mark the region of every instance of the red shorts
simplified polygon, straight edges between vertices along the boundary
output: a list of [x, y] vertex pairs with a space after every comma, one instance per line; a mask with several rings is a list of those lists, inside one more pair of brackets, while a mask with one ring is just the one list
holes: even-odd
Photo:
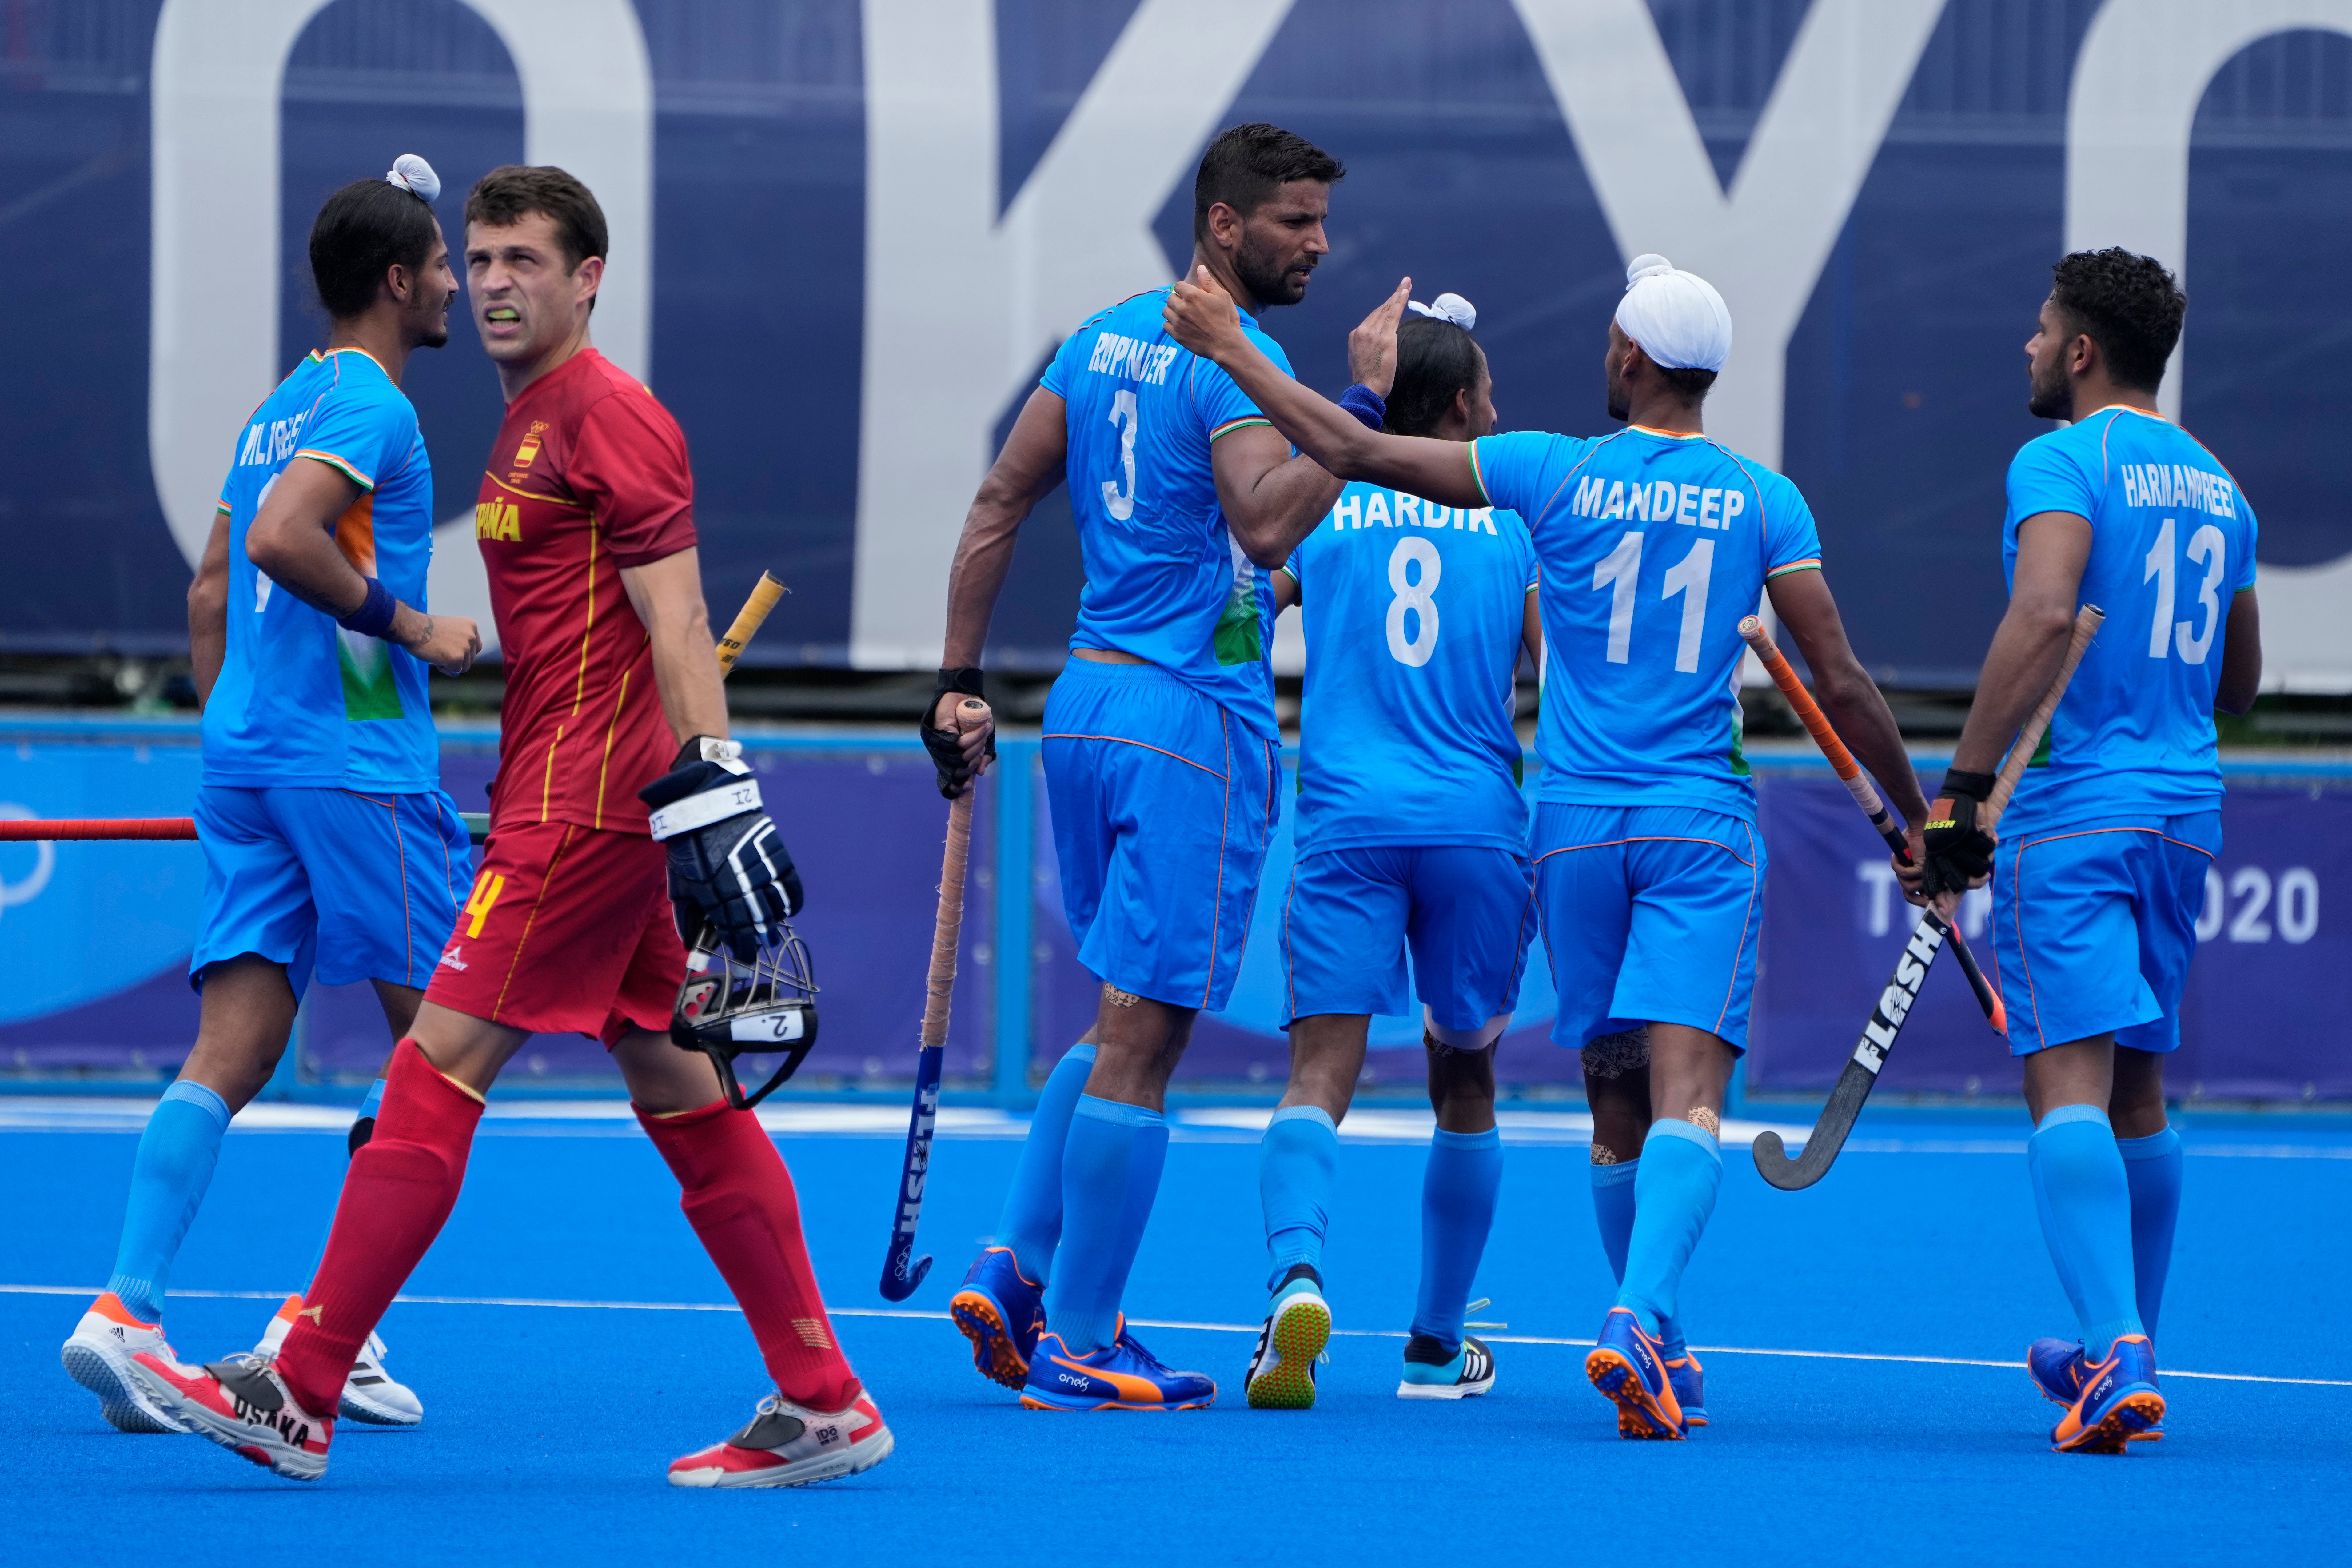
[[667, 900], [665, 851], [648, 837], [549, 822], [499, 826], [483, 847], [479, 870], [427, 988], [425, 1000], [475, 1017], [536, 1033], [579, 1032], [611, 1047], [631, 1026], [667, 1030], [688, 961]]

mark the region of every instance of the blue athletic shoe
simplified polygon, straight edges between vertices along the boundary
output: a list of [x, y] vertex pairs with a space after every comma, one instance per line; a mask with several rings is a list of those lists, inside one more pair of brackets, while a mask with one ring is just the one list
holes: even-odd
[[1027, 1408], [1071, 1411], [1119, 1410], [1174, 1410], [1202, 1408], [1213, 1403], [1217, 1387], [1211, 1378], [1196, 1373], [1171, 1371], [1127, 1331], [1121, 1316], [1118, 1336], [1113, 1344], [1079, 1356], [1068, 1351], [1058, 1334], [1047, 1330], [1036, 1340], [1020, 1404]]
[[2157, 1385], [2157, 1371], [2150, 1341], [2144, 1335], [2132, 1335], [2116, 1340], [2105, 1361], [2086, 1366], [2084, 1389], [2052, 1434], [2053, 1451], [2121, 1454], [2130, 1441], [2146, 1436], [2162, 1422], [2166, 1403]]
[[1612, 1307], [1586, 1363], [1586, 1374], [1595, 1388], [1618, 1407], [1620, 1436], [1628, 1438], [1682, 1440], [1686, 1436], [1682, 1413], [1657, 1341], [1642, 1329], [1638, 1317], [1630, 1308]]
[[1332, 1313], [1319, 1289], [1319, 1277], [1311, 1266], [1298, 1265], [1277, 1289], [1245, 1374], [1245, 1399], [1252, 1408], [1307, 1409], [1314, 1405], [1318, 1391], [1317, 1366], [1332, 1333]]
[[[2033, 1342], [2027, 1351], [2027, 1368], [2038, 1390], [2054, 1404], [2071, 1408], [2079, 1398], [2089, 1377], [2089, 1365], [2080, 1342], [2043, 1337]], [[2132, 1440], [2159, 1440], [2163, 1436], [2161, 1422], [2134, 1436]]]
[[1044, 1325], [1043, 1286], [1024, 1277], [1010, 1247], [990, 1247], [972, 1263], [962, 1286], [949, 1303], [951, 1319], [971, 1342], [975, 1368], [983, 1375], [1016, 1392], [1024, 1387], [1035, 1345]]
[[1397, 1391], [1398, 1397], [1407, 1399], [1459, 1399], [1485, 1394], [1492, 1388], [1496, 1378], [1496, 1361], [1487, 1345], [1465, 1334], [1457, 1350], [1449, 1357], [1439, 1341], [1428, 1335], [1413, 1335], [1405, 1346], [1403, 1373]]
[[1685, 1349], [1685, 1355], [1664, 1362], [1665, 1366], [1685, 1427], [1709, 1425], [1705, 1405], [1704, 1387], [1704, 1370], [1695, 1353]]

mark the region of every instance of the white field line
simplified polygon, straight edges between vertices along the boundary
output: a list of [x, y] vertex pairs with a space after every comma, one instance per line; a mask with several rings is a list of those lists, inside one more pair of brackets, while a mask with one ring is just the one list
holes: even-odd
[[[570, 1310], [740, 1313], [736, 1303], [679, 1302], [406, 1295], [396, 1296], [395, 1304]], [[1793, 1349], [1699, 1345], [1692, 1348], [1706, 1354], [1749, 1355], [1924, 1365], [1968, 1366], [2013, 1371], [2025, 1369], [2025, 1363], [1939, 1356]], [[2199, 1372], [2165, 1368], [2162, 1376], [2237, 1383], [2352, 1388], [2352, 1381]], [[1131, 1319], [1131, 1325], [1147, 1329], [1255, 1334], [1261, 1326], [1222, 1322]], [[947, 1312], [915, 1310], [828, 1307], [831, 1316], [842, 1317], [951, 1321]], [[1481, 1335], [1489, 1342], [1589, 1349], [1595, 1340], [1496, 1333]], [[0, 1284], [0, 1294], [95, 1297], [102, 1287]], [[193, 1299], [282, 1300], [286, 1291], [173, 1289], [170, 1295]], [[1404, 1340], [1410, 1336], [1396, 1331], [1334, 1329], [1333, 1335]]]

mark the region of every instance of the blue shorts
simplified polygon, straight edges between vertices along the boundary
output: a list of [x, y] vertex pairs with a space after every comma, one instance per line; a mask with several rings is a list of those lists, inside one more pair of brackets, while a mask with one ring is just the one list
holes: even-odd
[[1401, 1016], [1412, 1007], [1405, 964], [1408, 945], [1418, 992], [1435, 1023], [1449, 1029], [1471, 1030], [1516, 1007], [1523, 961], [1532, 931], [1531, 868], [1528, 858], [1500, 848], [1465, 846], [1356, 847], [1312, 853], [1296, 865], [1283, 918], [1286, 1026], [1299, 1017], [1324, 1014]]
[[1536, 894], [1559, 1001], [1552, 1041], [1576, 1050], [1593, 1039], [1656, 1021], [1709, 1031], [1744, 1054], [1752, 995], [1767, 855], [1752, 824], [1727, 814], [1682, 806], [1627, 807], [1541, 804], [1535, 818]]
[[1276, 750], [1220, 704], [1156, 666], [1108, 664], [1072, 658], [1056, 681], [1046, 707], [1042, 751], [1066, 911], [1084, 966], [1110, 986], [1174, 1006], [1216, 1010], [1225, 1005], [1239, 971], [1264, 859], [1278, 811]]
[[2221, 847], [2221, 813], [2212, 810], [2118, 826], [2021, 834], [2000, 844], [1992, 889], [1994, 939], [2012, 1056], [2115, 1032], [2116, 1045], [2150, 1052], [2169, 1052], [2179, 1047], [2178, 1010], [2206, 894], [2206, 876]]
[[199, 790], [194, 816], [207, 863], [200, 932], [190, 963], [191, 984], [199, 988], [210, 964], [249, 952], [283, 964], [299, 997], [315, 971], [320, 983], [339, 985], [370, 978], [422, 989], [429, 981], [473, 874], [467, 833], [454, 804], [444, 791], [378, 795], [323, 787], [250, 788], [206, 784]]

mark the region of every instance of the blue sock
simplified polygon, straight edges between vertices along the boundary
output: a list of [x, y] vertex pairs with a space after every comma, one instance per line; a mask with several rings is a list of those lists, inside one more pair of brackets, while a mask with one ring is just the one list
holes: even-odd
[[1317, 1106], [1299, 1105], [1276, 1110], [1262, 1141], [1259, 1174], [1266, 1241], [1271, 1265], [1267, 1289], [1276, 1289], [1290, 1268], [1301, 1263], [1315, 1268], [1319, 1275], [1331, 1194], [1336, 1183], [1337, 1142], [1335, 1124], [1328, 1113]]
[[1627, 1250], [1633, 1227], [1635, 1213], [1635, 1184], [1641, 1163], [1640, 1159], [1589, 1167], [1592, 1199], [1601, 1244], [1615, 1280], [1622, 1285], [1624, 1277]]
[[1156, 1196], [1170, 1138], [1161, 1114], [1136, 1106], [1081, 1094], [1070, 1121], [1064, 1160], [1062, 1204], [1066, 1256], [1047, 1296], [1048, 1324], [1072, 1353], [1082, 1355], [1116, 1341], [1120, 1300]]
[[1063, 1227], [1063, 1164], [1072, 1115], [1091, 1072], [1097, 1053], [1095, 1044], [1082, 1043], [1072, 1047], [1052, 1071], [1042, 1090], [997, 1226], [997, 1243], [1011, 1248], [1024, 1276], [1042, 1285], [1047, 1281]]
[[209, 1185], [230, 1113], [221, 1096], [205, 1085], [183, 1079], [166, 1089], [142, 1133], [137, 1152], [113, 1274], [106, 1287], [135, 1318], [147, 1322], [159, 1322], [171, 1265]]
[[1422, 1268], [1412, 1333], [1432, 1337], [1450, 1351], [1459, 1351], [1468, 1296], [1491, 1229], [1504, 1161], [1497, 1129], [1476, 1133], [1453, 1133], [1441, 1129], [1434, 1131], [1424, 1173], [1422, 1204]]
[[1661, 1118], [1650, 1128], [1634, 1185], [1636, 1211], [1617, 1304], [1634, 1310], [1646, 1333], [1661, 1334], [1661, 1321], [1675, 1317], [1680, 1279], [1712, 1213], [1720, 1183], [1722, 1166], [1717, 1139], [1696, 1125], [1679, 1119]]
[[2116, 1338], [2144, 1331], [2135, 1306], [2131, 1195], [2125, 1164], [2105, 1112], [2094, 1105], [2072, 1104], [2057, 1107], [2042, 1120], [2029, 1142], [2030, 1166], [2035, 1184], [2047, 1241], [2063, 1283], [2068, 1285], [2083, 1331], [2085, 1353], [2095, 1362], [2105, 1359]]
[[2143, 1329], [2154, 1339], [2172, 1249], [2183, 1174], [2183, 1157], [2179, 1133], [2168, 1126], [2152, 1136], [2116, 1141], [2124, 1163], [2130, 1198], [2133, 1258], [2137, 1307]]
[[[331, 1205], [328, 1225], [322, 1232], [308, 1267], [300, 1278], [300, 1292], [307, 1295], [310, 1281], [315, 1279], [332, 1229], [335, 1209]], [[354, 1116], [354, 1122], [375, 1117], [379, 1112], [385, 1086], [385, 1080], [380, 1078], [372, 1082]], [[359, 1146], [353, 1146], [351, 1152], [355, 1154]]]

